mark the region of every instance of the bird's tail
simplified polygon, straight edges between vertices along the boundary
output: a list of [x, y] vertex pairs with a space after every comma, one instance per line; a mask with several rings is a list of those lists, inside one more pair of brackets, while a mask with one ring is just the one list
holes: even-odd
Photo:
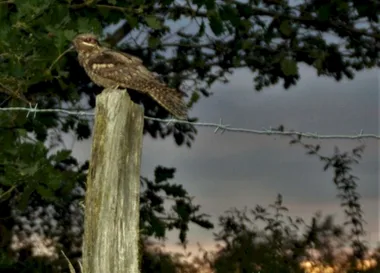
[[144, 87], [146, 87], [144, 91], [146, 92], [159, 104], [178, 119], [187, 119], [187, 107], [182, 94], [178, 91], [176, 89], [170, 88], [165, 85], [160, 83], [154, 82]]

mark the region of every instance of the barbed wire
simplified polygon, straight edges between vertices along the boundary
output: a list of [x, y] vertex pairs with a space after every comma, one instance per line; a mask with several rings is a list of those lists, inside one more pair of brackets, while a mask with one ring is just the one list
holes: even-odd
[[[264, 128], [260, 130], [255, 129], [243, 128], [235, 128], [228, 124], [224, 124], [221, 118], [218, 123], [200, 122], [193, 122], [185, 120], [171, 119], [163, 119], [145, 116], [144, 115], [144, 119], [154, 121], [162, 122], [167, 124], [167, 125], [176, 123], [179, 124], [187, 124], [199, 127], [208, 127], [215, 128], [214, 133], [220, 132], [221, 133], [227, 132], [247, 133], [259, 135], [266, 135], [289, 136], [299, 136], [304, 138], [317, 139], [349, 139], [356, 140], [369, 139], [373, 139], [380, 140], [380, 135], [372, 134], [364, 134], [362, 129], [358, 134], [352, 135], [344, 135], [336, 134], [330, 135], [307, 132], [300, 132], [292, 130], [290, 131], [276, 129], [270, 128], [268, 129]], [[0, 111], [23, 111], [27, 112], [27, 117], [33, 112], [35, 117], [37, 113], [60, 113], [69, 115], [84, 116], [94, 116], [95, 112], [75, 110], [65, 109], [38, 109], [37, 105], [34, 107], [27, 108], [25, 107], [14, 107], [0, 108]]]

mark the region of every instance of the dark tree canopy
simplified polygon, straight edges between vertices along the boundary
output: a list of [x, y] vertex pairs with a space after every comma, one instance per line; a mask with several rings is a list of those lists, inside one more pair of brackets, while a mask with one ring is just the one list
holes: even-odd
[[159, 73], [173, 86], [208, 93], [209, 86], [216, 80], [223, 80], [225, 74], [236, 68], [247, 67], [254, 73], [255, 88], [259, 90], [282, 80], [285, 88], [295, 84], [299, 78], [298, 64], [303, 63], [314, 67], [319, 75], [331, 76], [338, 80], [344, 77], [352, 78], [356, 70], [379, 66], [380, 31], [379, 26], [379, 1], [373, 0], [296, 1], [267, 0], [245, 1], [171, 1], [139, 1], [63, 1], [41, 0], [1, 2], [1, 19], [0, 45], [2, 64], [1, 86], [3, 92], [23, 93], [28, 98], [34, 95], [40, 96], [50, 94], [64, 100], [78, 99], [78, 93], [94, 91], [87, 88], [88, 79], [69, 56], [53, 64], [54, 60], [67, 48], [72, 38], [78, 33], [91, 31], [100, 34], [105, 26], [125, 20], [105, 41], [110, 45], [119, 47], [142, 58], [151, 69]]
[[[329, 76], [339, 80], [345, 77], [352, 78], [356, 70], [379, 66], [380, 29], [379, 24], [379, 2], [375, 0], [291, 1], [272, 0], [240, 1], [175, 1], [171, 0], [159, 1], [119, 1], [115, 0], [97, 1], [14, 0], [0, 2], [0, 92], [18, 97], [24, 97], [42, 107], [54, 108], [63, 104], [76, 105], [85, 94], [89, 99], [90, 107], [95, 105], [94, 95], [102, 90], [98, 87], [89, 84], [89, 79], [78, 65], [74, 52], [60, 56], [68, 47], [76, 34], [86, 32], [101, 34], [105, 27], [119, 23], [111, 34], [105, 35], [105, 44], [139, 56], [149, 68], [161, 75], [163, 80], [187, 93], [191, 97], [190, 105], [198, 99], [200, 94], [208, 95], [210, 87], [215, 81], [226, 81], [225, 76], [238, 68], [251, 69], [255, 87], [258, 91], [281, 81], [286, 88], [297, 83], [299, 76], [299, 65], [303, 63], [313, 67], [319, 75]], [[154, 137], [173, 136], [177, 144], [190, 146], [196, 132], [195, 128], [187, 125], [164, 126], [156, 122], [146, 121], [145, 132]], [[58, 121], [55, 115], [49, 114], [40, 126], [23, 126], [36, 132], [40, 141], [46, 137], [45, 128], [61, 128], [66, 131], [74, 129], [81, 139], [90, 136], [85, 123], [72, 118]], [[135, 94], [135, 99], [144, 103], [148, 116], [166, 117], [167, 113], [147, 98]]]

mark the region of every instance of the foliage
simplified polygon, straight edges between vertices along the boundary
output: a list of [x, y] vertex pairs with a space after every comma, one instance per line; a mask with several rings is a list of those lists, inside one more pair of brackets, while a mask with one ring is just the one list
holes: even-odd
[[[299, 255], [306, 255], [306, 249], [300, 249], [296, 251], [303, 251], [297, 255], [291, 252], [295, 250], [294, 245], [298, 242], [297, 233], [302, 220], [300, 219], [285, 218], [283, 214], [287, 210], [282, 204], [282, 198], [279, 194], [275, 204], [270, 208], [274, 210], [273, 217], [265, 208], [258, 206], [254, 209], [247, 212], [247, 210], [240, 211], [236, 209], [228, 211], [224, 215], [219, 218], [219, 224], [221, 231], [215, 234], [216, 241], [222, 244], [221, 248], [216, 254], [216, 258], [213, 263], [213, 267], [217, 273], [229, 272], [302, 272], [299, 266]], [[261, 231], [258, 222], [263, 222], [265, 226]], [[252, 220], [247, 214], [252, 214]]]
[[[213, 227], [212, 223], [208, 221], [208, 216], [204, 214], [198, 213], [200, 206], [192, 204], [192, 199], [181, 185], [171, 183], [170, 180], [174, 178], [175, 168], [167, 168], [159, 166], [155, 171], [155, 177], [153, 181], [143, 177], [141, 179], [142, 184], [140, 202], [140, 221], [141, 239], [144, 246], [149, 238], [155, 238], [159, 240], [165, 240], [167, 231], [174, 230], [178, 230], [181, 243], [186, 244], [186, 236], [190, 223], [194, 223], [204, 228], [209, 229]], [[56, 202], [52, 204], [30, 197], [31, 202], [25, 210], [16, 212], [14, 231], [14, 235], [23, 243], [27, 242], [31, 235], [36, 233], [42, 236], [42, 238], [55, 238], [52, 243], [53, 249], [60, 249], [64, 251], [72, 262], [81, 258], [81, 251], [83, 231], [83, 210], [81, 206], [84, 191], [78, 188], [69, 194], [63, 196], [58, 203]], [[153, 258], [151, 253], [143, 247], [143, 265], [153, 263]], [[62, 257], [59, 258], [53, 255], [55, 266], [66, 267], [66, 260]], [[17, 251], [32, 252], [34, 249], [33, 244], [26, 244]], [[171, 210], [167, 207], [173, 202]]]
[[[180, 242], [186, 244], [186, 237], [189, 227], [190, 222], [194, 223], [204, 228], [209, 229], [214, 227], [208, 219], [209, 216], [205, 214], [199, 214], [200, 206], [192, 204], [192, 198], [188, 195], [187, 191], [183, 189], [182, 185], [169, 183], [168, 180], [174, 178], [175, 169], [158, 166], [155, 170], [155, 179], [152, 181], [146, 178], [142, 177], [142, 187], [144, 190], [141, 195], [140, 202], [141, 206], [140, 215], [141, 219], [140, 228], [143, 234], [149, 236], [154, 236], [160, 239], [165, 238], [165, 232], [175, 229], [179, 231], [179, 236]], [[165, 200], [172, 204], [170, 212], [165, 210]]]
[[[362, 237], [365, 233], [363, 214], [360, 202], [360, 196], [357, 191], [357, 177], [352, 174], [352, 165], [358, 163], [364, 148], [360, 146], [353, 149], [351, 153], [341, 152], [336, 147], [333, 156], [325, 156], [319, 153], [320, 145], [305, 144], [299, 137], [294, 139], [289, 143], [302, 145], [306, 149], [308, 154], [318, 157], [324, 165], [324, 170], [333, 169], [333, 181], [339, 191], [337, 196], [341, 201], [341, 206], [344, 210], [346, 221], [341, 225], [335, 225], [331, 216], [323, 218], [320, 212], [316, 213], [308, 226], [301, 218], [286, 217], [287, 208], [283, 206], [282, 195], [278, 196], [274, 204], [269, 206], [271, 212], [259, 205], [249, 212], [245, 209], [241, 211], [236, 209], [227, 211], [225, 215], [219, 218], [220, 232], [215, 234], [216, 241], [221, 242], [222, 246], [216, 254], [216, 259], [211, 262], [217, 273], [228, 272], [303, 272], [300, 267], [301, 261], [316, 259], [310, 255], [310, 250], [316, 250], [319, 255], [319, 262], [332, 267], [337, 264], [338, 257], [346, 257], [344, 249], [349, 243], [353, 251], [349, 259], [349, 268], [357, 270], [358, 260], [368, 259], [368, 250]], [[298, 235], [303, 231], [303, 237]], [[264, 229], [260, 228], [264, 223]]]
[[[57, 57], [63, 53], [72, 38], [79, 32], [91, 31], [100, 34], [104, 27], [123, 19], [127, 20], [106, 41], [113, 47], [128, 35], [128, 40], [121, 46], [141, 57], [153, 70], [157, 71], [174, 86], [180, 86], [184, 80], [191, 80], [196, 88], [203, 83], [199, 90], [206, 94], [208, 88], [215, 80], [219, 80], [233, 68], [247, 67], [258, 74], [255, 80], [257, 89], [271, 85], [283, 79], [285, 88], [295, 84], [299, 78], [298, 63], [304, 63], [315, 68], [319, 75], [325, 75], [340, 79], [344, 77], [352, 78], [354, 71], [379, 66], [379, 16], [376, 12], [380, 4], [376, 1], [346, 1], [336, 0], [327, 2], [318, 0], [301, 1], [296, 4], [281, 0], [251, 0], [244, 3], [236, 1], [189, 1], [179, 4], [172, 0], [164, 1], [131, 1], [127, 3], [120, 1], [62, 1], [44, 0], [18, 1], [2, 1], [2, 30], [0, 34], [2, 57], [4, 61], [1, 80], [3, 91], [24, 94], [27, 98], [37, 92], [41, 95], [41, 90], [33, 90], [36, 84], [45, 82], [47, 88], [43, 91], [67, 100], [78, 99], [78, 86], [84, 88], [88, 80], [73, 62], [66, 57], [54, 64]], [[193, 32], [186, 27], [178, 29], [171, 22], [182, 21], [192, 23]], [[328, 42], [322, 33], [330, 34], [335, 38]], [[168, 57], [165, 53], [169, 47], [173, 49], [173, 56]], [[52, 83], [61, 88], [52, 89]], [[170, 75], [172, 71], [176, 71], [176, 75]]]
[[[356, 255], [351, 256], [346, 251], [347, 242], [351, 237], [343, 225], [335, 224], [332, 215], [324, 216], [318, 211], [307, 225], [302, 218], [287, 216], [288, 209], [283, 204], [281, 195], [278, 195], [276, 201], [267, 208], [257, 205], [254, 209], [246, 210], [231, 209], [219, 218], [220, 231], [214, 235], [219, 245], [219, 249], [208, 260], [212, 267], [217, 273], [230, 272], [251, 272], [255, 273], [276, 272], [325, 272], [325, 271], [318, 271], [316, 267], [324, 268], [328, 272], [347, 272], [351, 269], [358, 273], [357, 260], [350, 265], [349, 261], [354, 259]], [[304, 265], [308, 262], [314, 265], [316, 271]], [[372, 272], [376, 267], [364, 272]]]
[[334, 154], [330, 157], [319, 154], [320, 146], [318, 145], [304, 144], [300, 138], [291, 141], [291, 145], [297, 143], [302, 145], [307, 150], [307, 154], [316, 156], [325, 164], [323, 170], [333, 169], [333, 181], [337, 188], [338, 192], [337, 196], [341, 201], [341, 206], [344, 210], [346, 218], [345, 225], [351, 227], [350, 232], [350, 236], [351, 246], [354, 252], [354, 257], [361, 259], [366, 251], [367, 250], [365, 245], [361, 238], [365, 234], [364, 227], [365, 222], [363, 215], [362, 207], [359, 201], [360, 199], [360, 195], [357, 191], [357, 182], [359, 178], [352, 174], [352, 165], [358, 164], [364, 149], [363, 145], [355, 148], [350, 152], [340, 152], [337, 146], [335, 149]]

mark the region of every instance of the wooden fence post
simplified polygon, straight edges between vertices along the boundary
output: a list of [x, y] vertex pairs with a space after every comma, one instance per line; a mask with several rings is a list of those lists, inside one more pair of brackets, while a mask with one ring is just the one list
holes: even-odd
[[140, 172], [144, 117], [142, 108], [131, 101], [127, 92], [118, 90], [104, 90], [96, 99], [95, 123], [89, 172], [87, 178], [85, 204], [85, 223], [83, 249], [83, 273], [139, 273], [139, 209], [140, 187]]

